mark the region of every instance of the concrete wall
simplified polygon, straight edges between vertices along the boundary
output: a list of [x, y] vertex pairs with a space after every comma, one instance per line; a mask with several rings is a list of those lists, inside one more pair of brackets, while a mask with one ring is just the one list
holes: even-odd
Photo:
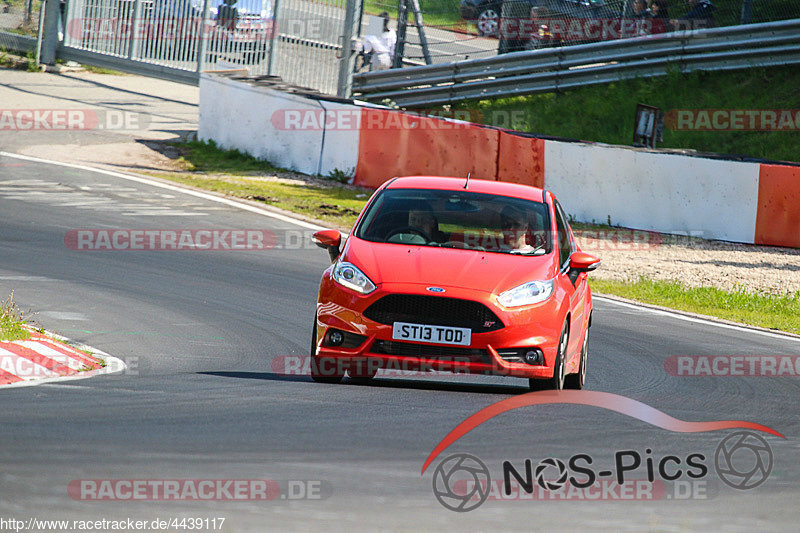
[[653, 230], [668, 233], [690, 233], [706, 238], [753, 243], [757, 209], [759, 164], [716, 160], [670, 154], [662, 154], [596, 144], [549, 141], [545, 141], [545, 183], [560, 199], [565, 211], [579, 220], [606, 223], [609, 216], [613, 224], [631, 228]]
[[[266, 160], [277, 166], [305, 173], [326, 175], [336, 168], [345, 171], [356, 168], [358, 153], [358, 140], [360, 129], [358, 114], [353, 112], [353, 106], [330, 102], [323, 102], [262, 87], [204, 72], [200, 82], [200, 105], [198, 138], [205, 141], [212, 140], [225, 149], [237, 149], [260, 159]], [[357, 118], [354, 125], [340, 128], [349, 114]]]

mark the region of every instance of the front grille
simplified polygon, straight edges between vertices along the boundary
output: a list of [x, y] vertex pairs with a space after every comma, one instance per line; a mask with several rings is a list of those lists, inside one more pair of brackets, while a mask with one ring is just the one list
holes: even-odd
[[473, 333], [482, 333], [500, 329], [505, 326], [494, 313], [484, 305], [474, 301], [443, 297], [422, 295], [391, 294], [381, 298], [366, 309], [364, 315], [375, 322], [390, 325], [396, 322], [404, 322], [431, 325], [462, 327], [470, 328]]
[[376, 354], [411, 357], [458, 362], [479, 362], [490, 363], [490, 358], [487, 350], [480, 349], [475, 349], [450, 346], [436, 346], [405, 342], [375, 340], [371, 347], [370, 352]]

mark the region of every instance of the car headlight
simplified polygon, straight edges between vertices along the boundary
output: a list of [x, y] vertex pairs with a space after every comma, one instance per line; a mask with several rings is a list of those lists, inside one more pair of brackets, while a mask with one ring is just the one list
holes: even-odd
[[338, 283], [362, 294], [368, 294], [376, 289], [374, 283], [362, 272], [358, 268], [352, 264], [347, 262], [337, 262], [334, 267], [332, 273], [332, 278]]
[[541, 302], [550, 297], [553, 291], [554, 283], [554, 279], [543, 281], [531, 281], [504, 292], [499, 295], [498, 302], [503, 306], [508, 308], [534, 304]]

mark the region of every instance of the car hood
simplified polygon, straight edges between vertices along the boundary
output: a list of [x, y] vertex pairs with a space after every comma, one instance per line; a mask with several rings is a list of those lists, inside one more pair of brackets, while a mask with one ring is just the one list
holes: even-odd
[[467, 288], [497, 294], [531, 280], [549, 279], [556, 275], [551, 253], [541, 256], [520, 256], [508, 254], [458, 249], [369, 242], [350, 236], [343, 254], [343, 260], [353, 263], [376, 284], [395, 282], [400, 283], [415, 283], [431, 286]]

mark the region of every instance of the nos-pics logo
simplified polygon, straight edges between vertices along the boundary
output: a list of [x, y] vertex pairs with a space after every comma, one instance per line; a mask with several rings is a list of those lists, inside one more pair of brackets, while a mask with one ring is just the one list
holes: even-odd
[[[447, 509], [457, 512], [468, 512], [481, 506], [489, 497], [492, 485], [490, 471], [486, 464], [477, 457], [466, 453], [451, 454], [443, 459], [434, 470], [433, 479], [433, 492], [438, 501]], [[738, 431], [724, 438], [717, 447], [714, 456], [714, 469], [721, 480], [727, 485], [738, 490], [747, 490], [755, 488], [764, 483], [770, 475], [773, 465], [773, 452], [767, 441], [758, 434], [748, 431]], [[570, 472], [565, 463], [558, 458], [546, 458], [539, 462], [534, 472], [536, 483], [543, 489], [550, 491], [559, 491], [567, 484]]]

